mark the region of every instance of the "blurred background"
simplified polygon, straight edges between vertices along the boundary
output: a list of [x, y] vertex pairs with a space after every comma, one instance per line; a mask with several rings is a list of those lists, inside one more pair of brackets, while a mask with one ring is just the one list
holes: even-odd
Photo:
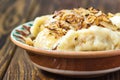
[[[17, 79], [20, 77], [26, 79], [28, 78], [24, 77], [26, 78], [20, 76], [19, 73], [20, 75], [19, 71], [21, 70], [19, 64], [25, 65], [25, 68], [23, 65], [22, 69], [25, 70], [26, 68], [27, 75], [25, 74], [26, 76], [33, 76], [31, 77], [37, 76], [36, 78], [38, 78], [38, 72], [40, 75], [41, 73], [36, 70], [38, 69], [34, 69], [32, 65], [26, 64], [27, 61], [25, 56], [22, 54], [22, 50], [18, 48], [16, 52], [16, 47], [10, 40], [10, 36], [9, 38], [10, 33], [13, 29], [14, 28], [21, 24], [25, 23], [26, 22], [34, 20], [37, 17], [42, 15], [51, 14], [55, 11], [63, 9], [69, 9], [82, 7], [86, 8], [93, 7], [98, 9], [101, 10], [106, 13], [109, 12], [113, 13], [120, 12], [120, 0], [0, 0], [0, 80], [5, 75], [7, 79], [11, 78], [11, 80], [13, 80], [13, 78]], [[117, 73], [114, 73], [105, 77], [102, 78], [104, 79], [100, 79], [103, 77], [97, 79], [101, 80], [120, 80], [120, 72], [115, 72]], [[19, 53], [23, 55], [21, 55], [20, 57]], [[92, 79], [87, 79], [90, 80], [94, 80]], [[16, 55], [13, 54], [17, 53], [16, 54]], [[54, 80], [52, 79], [51, 79], [49, 80]], [[30, 75], [33, 74], [35, 75]], [[10, 63], [10, 67], [9, 65]], [[30, 80], [29, 78], [28, 80]], [[38, 80], [40, 79], [36, 79]], [[61, 80], [60, 78], [59, 80]], [[32, 70], [29, 70], [30, 69]], [[22, 71], [21, 72], [22, 74]], [[37, 72], [34, 72], [35, 71]], [[15, 74], [17, 75], [14, 75]], [[42, 76], [43, 78], [43, 75]]]
[[120, 12], [120, 0], [0, 0], [0, 49], [1, 49], [7, 39], [9, 34], [13, 28], [20, 24], [30, 21], [35, 19], [35, 17], [47, 14], [50, 14], [57, 10], [64, 9], [68, 9], [82, 7], [86, 8], [91, 7], [91, 6], [101, 10], [105, 12], [111, 12], [113, 13]]
[[68, 9], [82, 7], [86, 8], [91, 7], [91, 6], [101, 10], [105, 12], [111, 12], [113, 13], [120, 12], [120, 0], [0, 0], [0, 50], [6, 41], [12, 29], [18, 25], [35, 19], [35, 17], [47, 14], [51, 14], [52, 13], [56, 10], [64, 9]]

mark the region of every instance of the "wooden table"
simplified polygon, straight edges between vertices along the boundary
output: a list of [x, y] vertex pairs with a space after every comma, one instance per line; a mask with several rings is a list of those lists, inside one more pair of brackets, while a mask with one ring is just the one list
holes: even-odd
[[79, 6], [83, 7], [87, 7], [92, 6], [96, 7], [100, 9], [104, 9], [105, 12], [111, 11], [116, 12], [120, 10], [119, 3], [120, 5], [120, 0], [115, 0], [117, 1], [111, 0], [71, 0], [0, 0], [0, 80], [120, 80], [120, 71], [118, 71], [113, 73], [107, 74], [103, 76], [95, 78], [87, 79], [78, 78], [74, 78], [66, 77], [49, 73], [41, 70], [37, 68], [33, 65], [31, 63], [28, 56], [24, 51], [24, 50], [16, 46], [10, 41], [9, 36], [10, 33], [14, 27], [25, 22], [33, 20], [34, 18], [38, 16], [47, 14], [51, 13], [55, 10], [63, 9], [64, 8], [68, 8], [79, 7]]

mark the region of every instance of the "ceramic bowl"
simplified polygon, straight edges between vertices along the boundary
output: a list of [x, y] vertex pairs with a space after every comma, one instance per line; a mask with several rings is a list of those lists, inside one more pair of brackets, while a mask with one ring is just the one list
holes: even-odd
[[[24, 49], [29, 56], [31, 60], [32, 63], [39, 68], [45, 71], [51, 72], [52, 73], [64, 75], [71, 76], [86, 76], [90, 77], [97, 76], [112, 72], [119, 70], [120, 70], [120, 50], [116, 50], [102, 51], [82, 51], [78, 52], [72, 51], [63, 51], [51, 50], [47, 50], [40, 48], [36, 48], [32, 46], [27, 45], [24, 41], [24, 37], [26, 37], [30, 35], [30, 27], [32, 27], [33, 22], [29, 22], [27, 23], [26, 23], [17, 27], [12, 31], [10, 36], [13, 43], [20, 47]], [[100, 47], [102, 47], [101, 45]]]

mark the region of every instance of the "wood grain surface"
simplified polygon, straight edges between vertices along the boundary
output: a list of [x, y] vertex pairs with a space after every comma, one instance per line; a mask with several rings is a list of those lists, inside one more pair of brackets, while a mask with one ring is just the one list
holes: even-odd
[[74, 78], [62, 76], [46, 72], [41, 70], [36, 67], [31, 63], [30, 59], [24, 50], [20, 48], [17, 48], [16, 53], [13, 57], [13, 58], [4, 77], [3, 80], [120, 80], [120, 71], [115, 72], [113, 73], [107, 74], [103, 76], [95, 78], [84, 79], [82, 78]]
[[120, 5], [120, 0], [73, 0], [75, 1], [71, 0], [0, 0], [0, 80], [4, 79], [5, 80], [120, 80], [120, 71], [114, 73], [108, 74], [102, 77], [89, 79], [82, 79], [76, 78], [78, 79], [73, 78], [69, 78], [57, 75], [56, 75], [42, 71], [31, 64], [27, 55], [28, 54], [25, 54], [23, 50], [19, 48], [12, 43], [9, 38], [9, 35], [12, 29], [18, 25], [28, 21], [34, 20], [35, 17], [47, 14], [52, 13], [56, 10], [59, 10], [65, 8], [70, 9], [68, 8], [80, 7], [84, 7], [86, 8], [92, 6], [106, 12], [111, 12], [115, 13], [116, 12], [120, 12], [120, 8], [119, 3]]
[[[9, 36], [10, 33], [13, 28], [22, 23], [26, 22], [27, 18], [26, 20], [28, 13], [29, 15], [31, 7], [29, 5], [29, 7], [24, 3], [28, 3], [26, 4], [31, 5], [32, 1], [30, 4], [29, 0], [20, 0], [22, 1], [16, 0], [18, 1], [14, 0], [1, 0], [0, 3], [0, 25], [1, 23], [0, 28], [0, 80], [2, 79], [4, 74], [5, 74], [5, 72], [7, 69], [12, 57], [13, 56], [15, 52], [15, 48], [16, 46], [10, 41]], [[20, 4], [20, 7], [17, 6]]]

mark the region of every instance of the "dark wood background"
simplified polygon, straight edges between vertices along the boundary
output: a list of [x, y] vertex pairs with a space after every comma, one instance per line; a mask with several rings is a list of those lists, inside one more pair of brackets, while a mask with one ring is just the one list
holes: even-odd
[[80, 7], [84, 7], [86, 8], [92, 6], [99, 9], [104, 11], [105, 12], [114, 12], [112, 13], [120, 12], [120, 0], [0, 0], [0, 80], [40, 80], [120, 80], [120, 71], [118, 71], [114, 73], [108, 74], [102, 77], [88, 79], [72, 78], [65, 77], [56, 75], [42, 71], [31, 64], [28, 57], [25, 53], [23, 49], [19, 48], [12, 43], [9, 38], [10, 33], [14, 27], [15, 28], [18, 25], [35, 19], [35, 17], [47, 14], [51, 14], [52, 13], [56, 10], [59, 10], [65, 8], [67, 9]]

